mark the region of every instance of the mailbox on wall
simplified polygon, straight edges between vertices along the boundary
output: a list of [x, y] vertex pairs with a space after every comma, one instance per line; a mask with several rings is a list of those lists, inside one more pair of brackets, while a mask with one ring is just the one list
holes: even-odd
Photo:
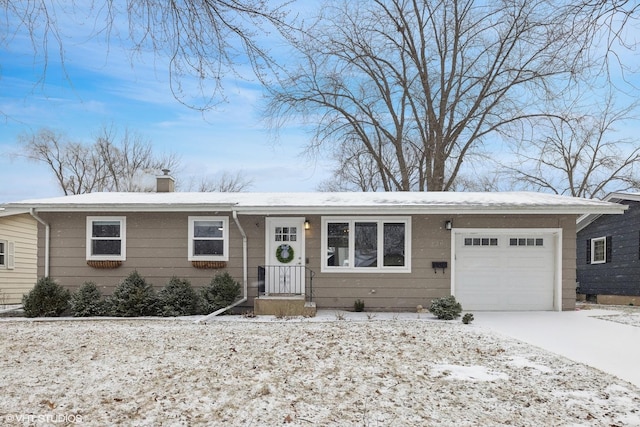
[[433, 269], [436, 274], [438, 269], [442, 269], [443, 274], [448, 266], [448, 263], [445, 261], [439, 261], [437, 262], [432, 262], [432, 267]]

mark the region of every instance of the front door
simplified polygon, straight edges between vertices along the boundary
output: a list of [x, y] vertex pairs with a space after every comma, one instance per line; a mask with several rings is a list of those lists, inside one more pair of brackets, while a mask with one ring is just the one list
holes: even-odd
[[292, 217], [285, 217], [281, 218], [266, 218], [266, 248], [265, 291], [266, 295], [304, 295], [305, 289], [305, 265], [304, 218]]

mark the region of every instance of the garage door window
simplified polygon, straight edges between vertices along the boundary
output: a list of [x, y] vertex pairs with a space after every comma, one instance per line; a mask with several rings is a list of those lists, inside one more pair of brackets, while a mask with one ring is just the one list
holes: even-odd
[[520, 238], [509, 238], [510, 246], [532, 247], [536, 247], [534, 246], [540, 247], [544, 246], [544, 238], [524, 238], [518, 237]]
[[498, 246], [498, 238], [488, 237], [481, 237], [475, 238], [465, 238], [464, 241], [464, 245], [467, 246]]

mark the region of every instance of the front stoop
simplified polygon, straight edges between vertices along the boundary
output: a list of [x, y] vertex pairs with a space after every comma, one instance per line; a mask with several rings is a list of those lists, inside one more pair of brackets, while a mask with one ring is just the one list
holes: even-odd
[[259, 297], [254, 299], [254, 315], [273, 315], [277, 317], [286, 317], [293, 316], [314, 317], [316, 314], [316, 304], [313, 302], [306, 302], [304, 298], [288, 298], [266, 297]]

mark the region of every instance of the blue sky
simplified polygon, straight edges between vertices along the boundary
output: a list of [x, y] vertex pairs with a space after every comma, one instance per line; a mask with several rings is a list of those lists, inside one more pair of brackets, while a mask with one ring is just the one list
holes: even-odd
[[[64, 31], [75, 37], [63, 40], [66, 60], [62, 68], [56, 46], [51, 44], [46, 74], [42, 74], [44, 59], [41, 52], [35, 54], [27, 33], [17, 33], [9, 43], [0, 43], [0, 183], [0, 202], [62, 195], [46, 165], [29, 161], [19, 156], [17, 139], [20, 134], [35, 132], [43, 126], [63, 132], [73, 140], [91, 142], [102, 126], [113, 125], [121, 131], [126, 127], [150, 140], [156, 153], [176, 152], [181, 158], [182, 170], [176, 174], [176, 179], [188, 182], [191, 176], [216, 178], [222, 172], [240, 173], [253, 181], [249, 191], [314, 191], [319, 182], [327, 178], [327, 165], [300, 155], [310, 137], [301, 127], [293, 126], [282, 130], [276, 140], [261, 117], [262, 87], [255, 81], [230, 78], [222, 82], [227, 101], [205, 114], [181, 105], [170, 93], [167, 62], [147, 51], [131, 61], [129, 53], [115, 42], [109, 46], [95, 39], [88, 40], [82, 29]], [[237, 70], [249, 79], [253, 76], [248, 68], [241, 66]]]

